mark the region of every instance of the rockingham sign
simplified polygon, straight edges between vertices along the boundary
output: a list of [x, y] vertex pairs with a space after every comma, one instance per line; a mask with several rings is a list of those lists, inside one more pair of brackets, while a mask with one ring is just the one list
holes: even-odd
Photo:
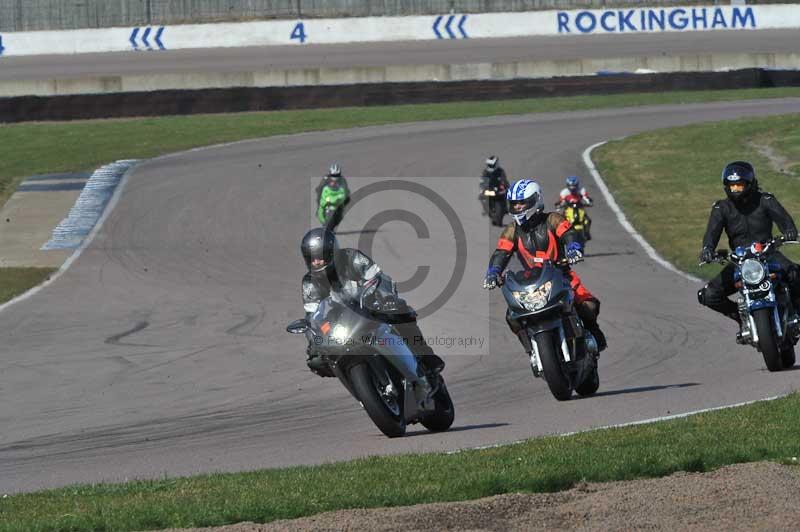
[[445, 14], [425, 16], [253, 21], [236, 23], [201, 24], [84, 30], [0, 33], [0, 55], [69, 54], [123, 51], [158, 52], [168, 49], [211, 48], [286, 45], [298, 46], [391, 41], [451, 40], [465, 41], [469, 39], [535, 36], [567, 36], [601, 34], [609, 35], [649, 32], [720, 31], [740, 31], [787, 28], [800, 28], [800, 4], [769, 4], [749, 6], [690, 6], [682, 7], [469, 14]]
[[623, 9], [599, 11], [595, 10], [572, 12], [556, 12], [557, 34], [576, 33], [588, 34], [595, 33], [689, 31], [696, 31], [726, 29], [758, 29], [756, 13], [752, 7], [684, 7], [664, 9]]

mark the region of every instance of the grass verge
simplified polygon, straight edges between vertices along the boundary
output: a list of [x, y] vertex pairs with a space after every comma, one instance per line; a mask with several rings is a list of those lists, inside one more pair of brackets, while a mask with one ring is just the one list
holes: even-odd
[[53, 123], [30, 123], [0, 126], [0, 206], [2, 206], [24, 176], [58, 172], [86, 171], [120, 158], [143, 159], [200, 146], [275, 135], [383, 124], [503, 115], [661, 104], [691, 103], [800, 96], [800, 88], [781, 88], [694, 92], [631, 94], [493, 101], [268, 112], [237, 114], [200, 115], [156, 118], [101, 120]]
[[[609, 188], [631, 222], [661, 255], [681, 269], [708, 279], [719, 271], [719, 266], [697, 267], [697, 259], [712, 203], [725, 197], [720, 178], [721, 171], [727, 162], [741, 159], [753, 162], [761, 189], [774, 193], [786, 209], [800, 223], [800, 114], [737, 120], [654, 131], [611, 142], [595, 150], [592, 157]], [[781, 251], [795, 261], [800, 260], [800, 246], [788, 246]], [[719, 246], [728, 248], [727, 238], [724, 233]]]
[[626, 480], [667, 475], [677, 471], [703, 472], [734, 463], [765, 460], [794, 464], [800, 454], [800, 395], [795, 394], [782, 399], [645, 425], [608, 429], [564, 437], [545, 437], [510, 446], [451, 454], [436, 454], [377, 457], [329, 465], [268, 470], [239, 474], [222, 474], [111, 485], [80, 486], [0, 498], [0, 531], [89, 531], [135, 530], [222, 525], [244, 521], [265, 522], [283, 518], [294, 518], [337, 509], [395, 506], [440, 501], [466, 500], [510, 492], [550, 492], [569, 488], [578, 482]]
[[46, 280], [56, 270], [53, 268], [0, 268], [0, 304], [14, 298], [15, 297]]

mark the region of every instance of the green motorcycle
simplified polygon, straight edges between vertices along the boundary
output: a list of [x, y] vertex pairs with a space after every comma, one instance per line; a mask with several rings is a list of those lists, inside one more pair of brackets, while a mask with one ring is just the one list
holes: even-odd
[[322, 189], [317, 213], [317, 217], [321, 225], [333, 231], [339, 224], [343, 217], [344, 205], [347, 199], [347, 192], [345, 188], [339, 185], [331, 186], [327, 184]]

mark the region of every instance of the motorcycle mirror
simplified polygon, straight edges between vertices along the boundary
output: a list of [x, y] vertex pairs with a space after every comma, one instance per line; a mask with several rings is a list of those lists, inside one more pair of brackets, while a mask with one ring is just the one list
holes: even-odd
[[305, 318], [296, 320], [289, 324], [286, 328], [287, 332], [294, 334], [302, 334], [306, 332], [309, 327], [309, 323]]

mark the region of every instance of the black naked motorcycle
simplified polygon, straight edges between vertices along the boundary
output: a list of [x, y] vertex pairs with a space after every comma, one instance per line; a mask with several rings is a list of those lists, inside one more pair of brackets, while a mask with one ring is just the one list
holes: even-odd
[[[785, 241], [781, 236], [765, 242], [755, 242], [747, 247], [739, 247], [731, 253], [724, 249], [718, 250], [714, 262], [722, 264], [731, 263], [735, 265], [734, 278], [738, 292], [737, 303], [742, 325], [737, 337], [737, 343], [751, 345], [761, 352], [768, 370], [775, 371], [792, 367], [796, 361], [794, 347], [800, 338], [800, 319], [793, 305], [789, 288], [784, 281], [785, 273], [779, 264], [770, 261], [770, 253], [787, 243], [797, 244], [799, 242]], [[701, 266], [709, 263], [701, 262]]]
[[403, 338], [386, 319], [379, 319], [365, 292], [361, 290], [358, 299], [354, 302], [334, 294], [322, 301], [310, 320], [302, 319], [292, 322], [287, 328], [288, 333], [306, 334], [328, 366], [345, 387], [361, 404], [375, 425], [388, 437], [404, 436], [408, 424], [420, 423], [431, 431], [446, 431], [454, 421], [454, 407], [442, 375], [426, 376], [418, 366], [417, 359]]
[[482, 183], [480, 189], [479, 198], [486, 213], [489, 217], [493, 226], [503, 226], [503, 221], [504, 217], [507, 212], [506, 197], [506, 188], [502, 183], [492, 186], [488, 184]]
[[595, 338], [583, 325], [574, 307], [574, 294], [564, 268], [567, 263], [562, 261], [541, 260], [541, 267], [505, 274], [502, 291], [514, 319], [520, 320], [532, 342], [532, 350], [530, 362], [534, 375], [544, 377], [553, 396], [562, 402], [571, 398], [573, 390], [583, 397], [594, 394], [599, 389], [599, 377], [597, 364], [598, 346]]

